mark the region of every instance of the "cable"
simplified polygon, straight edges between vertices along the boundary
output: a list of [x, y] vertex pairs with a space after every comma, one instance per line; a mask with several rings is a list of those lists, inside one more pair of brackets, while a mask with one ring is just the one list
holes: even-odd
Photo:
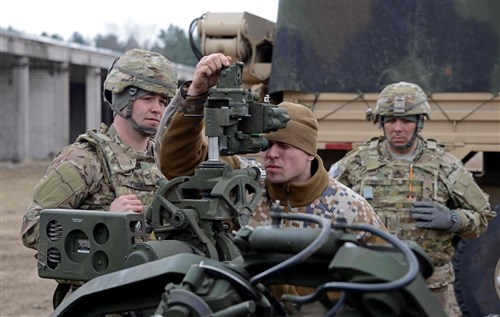
[[358, 292], [385, 292], [400, 289], [411, 283], [417, 276], [419, 272], [419, 265], [416, 257], [408, 246], [401, 241], [390, 234], [381, 230], [365, 224], [353, 224], [337, 223], [331, 225], [335, 229], [349, 229], [369, 232], [382, 238], [392, 244], [397, 249], [403, 253], [409, 265], [408, 271], [405, 275], [398, 279], [390, 282], [367, 284], [361, 283], [339, 282], [332, 282], [326, 283], [321, 286], [313, 293], [303, 296], [284, 295], [283, 301], [289, 301], [299, 304], [299, 305], [315, 301], [324, 293], [331, 291], [340, 290]]
[[321, 231], [316, 239], [307, 247], [300, 252], [277, 265], [257, 275], [250, 279], [250, 282], [253, 286], [268, 276], [276, 273], [288, 267], [296, 265], [302, 262], [314, 254], [317, 250], [321, 248], [328, 238], [330, 233], [330, 220], [313, 215], [305, 214], [291, 214], [280, 212], [271, 212], [271, 217], [274, 218], [289, 219], [296, 220], [309, 221], [317, 223], [321, 229]]
[[189, 30], [189, 40], [190, 46], [195, 56], [198, 60], [199, 61], [203, 56], [203, 55], [200, 50], [196, 45], [193, 35], [194, 31], [196, 28], [200, 20], [204, 19], [205, 15], [204, 13], [202, 16], [193, 20], [190, 25]]

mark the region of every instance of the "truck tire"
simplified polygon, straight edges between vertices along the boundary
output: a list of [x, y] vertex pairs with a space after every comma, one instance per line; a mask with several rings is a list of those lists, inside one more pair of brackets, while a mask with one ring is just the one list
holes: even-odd
[[[460, 241], [456, 249], [455, 256], [453, 262], [456, 276], [454, 286], [456, 298], [464, 317], [479, 317], [500, 314], [500, 216], [496, 216], [490, 223], [486, 232], [478, 238], [469, 241], [464, 240]], [[495, 210], [500, 215], [500, 205], [496, 205]]]

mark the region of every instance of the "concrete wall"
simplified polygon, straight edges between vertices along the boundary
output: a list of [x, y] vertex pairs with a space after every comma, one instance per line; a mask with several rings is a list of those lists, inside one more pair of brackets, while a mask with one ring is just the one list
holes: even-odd
[[[110, 123], [112, 118], [111, 110], [102, 102], [102, 85], [109, 67], [120, 53], [104, 49], [100, 49], [57, 41], [42, 37], [21, 35], [1, 30], [0, 35], [0, 160], [17, 162], [29, 159], [39, 160], [50, 159], [65, 146], [73, 142], [76, 137], [87, 129], [97, 127], [100, 122]], [[174, 64], [181, 82], [191, 79], [194, 68], [184, 65]]]

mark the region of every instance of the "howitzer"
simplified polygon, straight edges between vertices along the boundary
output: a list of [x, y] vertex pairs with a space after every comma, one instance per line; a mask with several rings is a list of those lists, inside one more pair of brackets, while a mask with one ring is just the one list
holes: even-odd
[[[434, 297], [426, 287], [423, 279], [432, 273], [431, 262], [418, 246], [400, 241], [386, 233], [366, 225], [335, 224], [331, 229], [329, 222], [311, 215], [293, 215], [273, 212], [272, 217], [319, 222], [321, 229], [293, 228], [283, 228], [272, 226], [252, 228], [244, 227], [237, 232], [232, 241], [241, 254], [230, 261], [221, 261], [190, 251], [190, 245], [181, 250], [178, 240], [153, 241], [147, 242], [142, 246], [151, 246], [157, 255], [170, 253], [171, 247], [179, 253], [151, 259], [147, 262], [93, 278], [73, 293], [58, 306], [51, 316], [99, 316], [106, 313], [133, 313], [142, 316], [287, 316], [284, 304], [292, 305], [300, 316], [445, 316]], [[278, 300], [267, 289], [276, 284], [290, 284], [311, 287], [314, 291], [305, 296], [286, 295]], [[365, 245], [359, 242], [355, 235], [344, 231], [348, 228], [368, 231], [385, 239], [394, 245]], [[324, 294], [333, 291], [341, 292], [338, 300], [330, 300]]]
[[[50, 316], [97, 316], [108, 313], [118, 313], [141, 316], [285, 316], [293, 311], [300, 315], [359, 316], [440, 316], [444, 314], [422, 280], [433, 272], [432, 262], [418, 246], [401, 242], [388, 234], [366, 225], [338, 223], [332, 226], [329, 221], [310, 215], [282, 213], [278, 202], [272, 207], [272, 217], [277, 221], [271, 226], [252, 228], [244, 226], [262, 193], [258, 181], [262, 176], [258, 168], [235, 170], [218, 159], [220, 154], [228, 155], [255, 152], [266, 145], [260, 133], [283, 127], [287, 117], [276, 106], [254, 103], [250, 93], [240, 87], [241, 66], [237, 64], [223, 71], [220, 85], [212, 90], [205, 106], [206, 133], [209, 138], [209, 159], [196, 170], [194, 175], [161, 182], [153, 202], [144, 215], [121, 213], [42, 210], [39, 258], [40, 276], [59, 279], [75, 279], [87, 282], [60, 304]], [[272, 285], [289, 284], [312, 288], [311, 292], [303, 296], [285, 295], [277, 299], [270, 290]], [[388, 241], [388, 245], [367, 245], [359, 241], [355, 234], [346, 232], [350, 229], [367, 231]], [[318, 222], [319, 229], [295, 229], [278, 227], [281, 218]], [[146, 230], [154, 235], [155, 241], [145, 241]], [[42, 257], [50, 250], [56, 255]], [[332, 292], [339, 293], [339, 297], [327, 296]], [[237, 232], [231, 230], [241, 227]]]

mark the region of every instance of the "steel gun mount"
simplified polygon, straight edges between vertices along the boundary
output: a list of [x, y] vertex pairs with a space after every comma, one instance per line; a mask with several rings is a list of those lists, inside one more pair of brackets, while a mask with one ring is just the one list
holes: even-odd
[[220, 155], [256, 153], [267, 146], [267, 140], [261, 135], [285, 127], [289, 118], [285, 109], [270, 104], [257, 102], [257, 95], [242, 87], [243, 63], [238, 62], [221, 71], [219, 84], [210, 90], [208, 99], [204, 107], [205, 133], [208, 139], [208, 160], [199, 165], [193, 176], [177, 178], [171, 181], [162, 181], [153, 202], [146, 213], [146, 219], [158, 240], [171, 240], [182, 241], [192, 246], [194, 252], [201, 251], [204, 255], [217, 260], [228, 261], [240, 255], [228, 233], [246, 224], [256, 206], [261, 193], [261, 188], [258, 182], [262, 173], [258, 167], [234, 170], [228, 165], [220, 160]]
[[[337, 224], [332, 227], [329, 222], [311, 215], [292, 215], [282, 213], [278, 203], [273, 206], [272, 219], [287, 218], [318, 223], [320, 229], [299, 229], [281, 228], [277, 225], [252, 229], [243, 225], [235, 234], [230, 230], [245, 224], [256, 204], [261, 191], [258, 181], [261, 176], [258, 168], [235, 170], [218, 159], [220, 154], [227, 155], [256, 152], [267, 144], [260, 134], [283, 127], [288, 119], [283, 110], [267, 103], [258, 104], [251, 93], [241, 88], [241, 66], [237, 63], [223, 71], [221, 83], [211, 91], [205, 107], [205, 132], [209, 140], [209, 159], [198, 167], [194, 175], [161, 182], [153, 202], [145, 215], [67, 210], [44, 210], [41, 214], [41, 232], [39, 248], [39, 273], [41, 277], [87, 281], [57, 307], [51, 316], [97, 316], [107, 313], [120, 313], [143, 316], [287, 316], [284, 306], [295, 309], [300, 316], [317, 316], [323, 314], [330, 316], [445, 316], [422, 279], [432, 274], [433, 266], [426, 254], [417, 245], [402, 242], [381, 231], [366, 225]], [[293, 284], [312, 288], [312, 293], [306, 296], [287, 295], [276, 299], [268, 289], [274, 284]], [[388, 245], [364, 245], [353, 234], [345, 232], [347, 228], [370, 232], [388, 241]], [[151, 228], [156, 241], [146, 241], [145, 227]], [[335, 300], [325, 295], [331, 290], [341, 293]]]

